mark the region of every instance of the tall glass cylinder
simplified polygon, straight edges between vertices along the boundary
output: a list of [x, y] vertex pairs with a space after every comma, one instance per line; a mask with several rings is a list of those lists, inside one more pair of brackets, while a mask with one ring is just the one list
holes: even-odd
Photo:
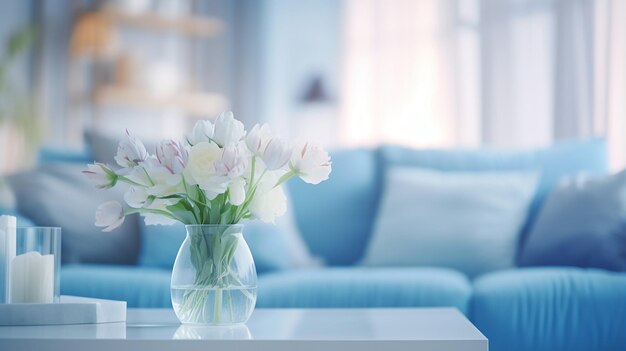
[[61, 228], [55, 227], [25, 227], [16, 229], [16, 249], [15, 256], [10, 262], [10, 303], [58, 303], [60, 295], [60, 277], [59, 273], [61, 258]]

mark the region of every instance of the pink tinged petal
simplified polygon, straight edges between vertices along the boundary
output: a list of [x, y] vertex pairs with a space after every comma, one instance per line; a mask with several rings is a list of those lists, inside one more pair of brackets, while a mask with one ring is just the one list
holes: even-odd
[[105, 165], [101, 163], [96, 163], [92, 164], [87, 164], [88, 169], [83, 171], [82, 171], [94, 185], [97, 189], [104, 189], [113, 187], [117, 181], [117, 175], [110, 169]]
[[117, 153], [115, 157], [116, 162], [122, 167], [128, 168], [136, 166], [140, 162], [144, 161], [148, 156], [147, 150], [143, 144], [138, 138], [131, 136], [127, 129], [127, 134], [126, 138], [121, 141], [118, 146]]
[[292, 159], [291, 168], [301, 179], [308, 183], [317, 184], [327, 179], [331, 171], [331, 165], [330, 158], [327, 152], [317, 145], [306, 143], [299, 154]]
[[307, 150], [308, 145], [308, 141], [303, 147], [301, 152], [301, 156], [303, 159], [305, 155]]

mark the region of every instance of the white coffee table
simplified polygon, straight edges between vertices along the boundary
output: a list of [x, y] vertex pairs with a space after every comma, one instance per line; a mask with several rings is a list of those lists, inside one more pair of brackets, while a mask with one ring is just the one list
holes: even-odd
[[247, 324], [230, 328], [214, 328], [181, 326], [171, 309], [128, 309], [127, 323], [113, 323], [92, 325], [0, 327], [0, 350], [30, 350], [67, 351], [80, 350], [99, 351], [103, 350], [124, 351], [188, 351], [203, 350], [271, 351], [296, 350], [307, 351], [318, 350], [365, 351], [372, 350], [395, 351], [406, 350], [453, 351], [488, 351], [488, 340], [460, 312], [452, 308], [401, 308], [395, 309], [257, 309]]

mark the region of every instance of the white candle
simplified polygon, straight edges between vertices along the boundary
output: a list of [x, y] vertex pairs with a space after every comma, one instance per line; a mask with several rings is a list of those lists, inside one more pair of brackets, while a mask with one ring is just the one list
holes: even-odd
[[0, 218], [0, 303], [9, 303], [10, 285], [10, 281], [11, 263], [16, 253], [16, 217], [3, 215]]
[[31, 251], [24, 254], [16, 256], [11, 263], [11, 281], [10, 285], [11, 289], [10, 298], [11, 303], [53, 303], [54, 279], [54, 255], [42, 255], [36, 251]]

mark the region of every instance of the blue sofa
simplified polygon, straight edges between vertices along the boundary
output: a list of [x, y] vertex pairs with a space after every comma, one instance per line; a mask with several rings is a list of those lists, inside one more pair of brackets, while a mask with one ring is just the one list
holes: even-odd
[[[471, 281], [460, 272], [436, 267], [369, 268], [358, 265], [367, 245], [376, 215], [386, 168], [398, 165], [436, 169], [444, 171], [537, 170], [541, 172], [540, 184], [520, 239], [520, 247], [545, 197], [561, 177], [579, 172], [607, 173], [606, 145], [602, 139], [569, 142], [538, 150], [525, 151], [469, 150], [416, 150], [395, 146], [382, 146], [373, 150], [366, 149], [346, 150], [333, 153], [333, 172], [330, 180], [313, 188], [296, 181], [288, 184], [292, 199], [297, 223], [311, 252], [325, 261], [326, 266], [304, 270], [281, 270], [260, 274], [257, 307], [307, 307], [318, 308], [341, 307], [398, 307], [453, 306], [464, 312], [489, 339], [491, 350], [552, 350], [626, 350], [626, 273], [567, 267], [520, 268], [486, 274]], [[83, 264], [65, 265], [62, 270], [62, 293], [67, 294], [126, 300], [130, 307], [170, 307], [169, 270], [137, 265], [132, 266]]]

